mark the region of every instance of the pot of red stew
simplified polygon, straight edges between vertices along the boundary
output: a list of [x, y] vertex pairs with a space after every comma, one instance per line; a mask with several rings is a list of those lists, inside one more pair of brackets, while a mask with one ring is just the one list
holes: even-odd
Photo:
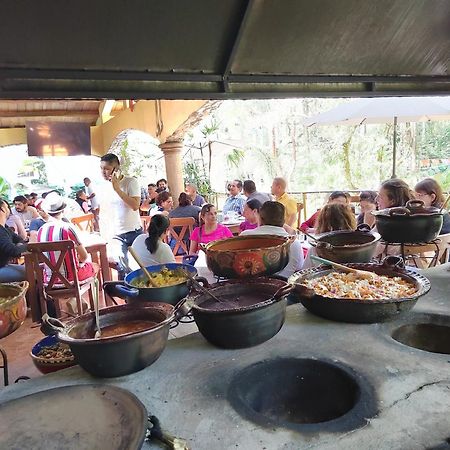
[[122, 305], [99, 309], [100, 318], [101, 338], [95, 338], [96, 329], [94, 312], [88, 313], [69, 321], [65, 325], [55, 319], [50, 318], [46, 320], [47, 330], [56, 334], [59, 341], [68, 344], [78, 363], [81, 367], [92, 375], [100, 377], [118, 377], [136, 372], [154, 363], [159, 357], [166, 346], [171, 322], [175, 319], [175, 308], [169, 304], [161, 303], [153, 303], [144, 306], [132, 305]]

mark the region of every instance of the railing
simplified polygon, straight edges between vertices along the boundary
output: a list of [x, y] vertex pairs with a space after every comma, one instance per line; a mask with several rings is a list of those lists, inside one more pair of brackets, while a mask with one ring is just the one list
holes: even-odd
[[[310, 215], [311, 215], [325, 204], [330, 194], [335, 191], [329, 190], [323, 190], [321, 191], [299, 191], [289, 192], [289, 195], [295, 198], [298, 202], [303, 204], [302, 214], [305, 221]], [[216, 192], [209, 195], [212, 204], [215, 204], [218, 209], [221, 210], [227, 197], [227, 194]], [[358, 190], [353, 189], [351, 190], [344, 190], [344, 192], [348, 193], [353, 197], [359, 196], [359, 194], [362, 190], [358, 189]]]

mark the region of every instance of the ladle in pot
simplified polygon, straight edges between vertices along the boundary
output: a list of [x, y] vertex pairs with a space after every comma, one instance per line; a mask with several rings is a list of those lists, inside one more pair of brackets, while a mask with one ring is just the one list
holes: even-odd
[[96, 277], [94, 280], [94, 290], [93, 297], [95, 312], [96, 327], [97, 329], [95, 333], [94, 338], [97, 339], [101, 338], [101, 332], [99, 316], [99, 297], [98, 293], [99, 285], [98, 280]]
[[200, 283], [197, 281], [191, 273], [184, 269], [181, 269], [182, 273], [187, 277], [188, 277], [195, 287], [204, 293], [208, 295], [216, 301], [220, 303], [223, 301], [217, 297]]
[[311, 259], [318, 262], [325, 264], [330, 265], [335, 268], [339, 269], [348, 273], [353, 273], [357, 278], [362, 279], [366, 279], [371, 280], [377, 275], [373, 272], [372, 272], [351, 268], [329, 260], [313, 255], [311, 255]]
[[157, 287], [152, 278], [150, 274], [136, 253], [132, 247], [129, 247], [128, 249], [130, 253], [133, 257], [137, 263], [143, 271], [147, 278], [149, 282], [152, 287]]
[[441, 207], [439, 211], [439, 213], [442, 213], [443, 209], [445, 208], [447, 204], [450, 199], [450, 194], [449, 194], [446, 199], [442, 206]]

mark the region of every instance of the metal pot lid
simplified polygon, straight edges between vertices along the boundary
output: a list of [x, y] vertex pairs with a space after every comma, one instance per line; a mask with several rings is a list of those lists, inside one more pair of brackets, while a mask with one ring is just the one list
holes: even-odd
[[435, 215], [443, 215], [444, 213], [439, 211], [441, 209], [434, 207], [425, 207], [424, 202], [420, 200], [409, 200], [404, 207], [398, 207], [388, 208], [378, 211], [373, 211], [370, 213], [376, 216], [395, 217], [405, 217]]
[[9, 448], [43, 450], [90, 450], [94, 449], [123, 450], [140, 449], [144, 441], [147, 427], [147, 410], [135, 395], [121, 388], [107, 385], [75, 385], [46, 390], [4, 403], [0, 405], [0, 448], [5, 449]]

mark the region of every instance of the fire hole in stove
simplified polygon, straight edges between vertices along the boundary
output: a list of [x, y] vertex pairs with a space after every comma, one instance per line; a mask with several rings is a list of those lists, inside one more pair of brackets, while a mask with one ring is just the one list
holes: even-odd
[[450, 326], [433, 323], [417, 323], [404, 325], [394, 330], [392, 334], [393, 339], [407, 346], [430, 352], [442, 354], [450, 354]]
[[[339, 364], [313, 359], [280, 358], [254, 364], [241, 371], [234, 376], [229, 389], [229, 401], [239, 413], [255, 422], [267, 425], [276, 425], [296, 428], [333, 421], [336, 429], [353, 429], [365, 423], [365, 419], [374, 413], [374, 396], [368, 383], [363, 389], [352, 371]], [[358, 403], [357, 414], [349, 414], [346, 420], [335, 421], [353, 410]], [[361, 402], [362, 393], [365, 400]]]

